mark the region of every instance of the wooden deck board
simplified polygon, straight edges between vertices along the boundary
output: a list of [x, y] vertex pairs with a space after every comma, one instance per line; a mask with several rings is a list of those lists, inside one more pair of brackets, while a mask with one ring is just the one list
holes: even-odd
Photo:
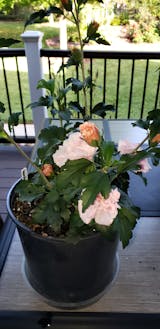
[[[4, 221], [5, 219], [7, 214], [6, 205], [6, 196], [9, 189], [12, 185], [20, 176], [20, 170], [26, 165], [26, 161], [13, 146], [9, 145], [5, 144], [7, 145], [2, 144], [1, 146], [0, 144], [0, 214]], [[25, 145], [24, 144], [23, 149], [28, 155], [31, 154], [32, 149], [32, 145]]]

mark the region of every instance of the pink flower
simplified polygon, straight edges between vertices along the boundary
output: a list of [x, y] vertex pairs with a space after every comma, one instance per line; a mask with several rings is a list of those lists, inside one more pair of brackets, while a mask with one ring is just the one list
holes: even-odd
[[150, 165], [149, 164], [148, 159], [144, 158], [146, 159], [142, 159], [141, 162], [140, 160], [138, 164], [140, 165], [140, 170], [137, 170], [138, 173], [138, 171], [141, 172], [146, 173], [151, 169], [152, 169]]
[[[138, 145], [139, 144], [132, 143], [126, 140], [120, 140], [118, 146], [118, 150], [120, 153], [121, 154], [129, 154], [133, 152], [135, 150]], [[146, 158], [141, 160], [138, 163], [139, 166], [140, 164], [140, 169], [135, 172], [138, 172], [147, 173], [151, 168], [151, 166], [150, 166], [148, 161]]]
[[53, 159], [56, 164], [60, 167], [64, 165], [67, 161], [68, 160], [75, 160], [83, 158], [87, 159], [91, 161], [92, 161], [97, 149], [98, 148], [89, 145], [83, 140], [80, 133], [78, 132], [71, 134], [68, 139], [63, 142], [63, 145], [59, 146], [59, 148], [53, 155]]
[[85, 122], [79, 126], [80, 132], [84, 140], [90, 145], [91, 145], [93, 141], [99, 141], [100, 139], [100, 134], [98, 129], [94, 123], [89, 122]]
[[132, 153], [134, 149], [138, 146], [138, 144], [129, 142], [130, 141], [124, 140], [120, 140], [118, 144], [118, 150], [120, 153], [121, 154], [128, 154]]
[[101, 193], [98, 194], [93, 204], [88, 207], [83, 213], [82, 211], [83, 207], [82, 202], [82, 200], [79, 200], [78, 205], [78, 209], [80, 217], [84, 223], [88, 224], [90, 223], [92, 219], [94, 219], [96, 223], [101, 225], [110, 226], [118, 214], [118, 210], [120, 207], [118, 203], [120, 196], [120, 194], [117, 188], [116, 189], [112, 189], [107, 199], [104, 198]]

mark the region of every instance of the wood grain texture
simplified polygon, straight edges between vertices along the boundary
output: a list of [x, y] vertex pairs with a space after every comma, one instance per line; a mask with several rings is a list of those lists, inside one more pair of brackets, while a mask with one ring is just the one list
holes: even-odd
[[[134, 234], [134, 236], [128, 247], [124, 251], [119, 245], [119, 253], [120, 265], [118, 274], [115, 281], [104, 294], [100, 300], [93, 304], [79, 310], [80, 311], [92, 311], [105, 312], [109, 311], [120, 312], [134, 312], [155, 313], [160, 311], [160, 241], [159, 237], [160, 227], [160, 218], [142, 218], [137, 225]], [[45, 299], [32, 289], [25, 277], [23, 269], [24, 263], [24, 258], [22, 249], [17, 232], [16, 232], [0, 281], [0, 310], [35, 310], [52, 311], [56, 310], [49, 301]]]
[[[4, 221], [5, 219], [7, 214], [6, 205], [6, 196], [8, 191], [12, 185], [20, 176], [20, 171], [25, 165], [26, 167], [26, 161], [12, 145], [8, 145], [8, 144], [5, 145], [1, 144], [0, 147], [0, 214], [2, 217]], [[30, 155], [32, 151], [32, 145], [22, 145], [23, 150], [28, 154], [26, 155]]]

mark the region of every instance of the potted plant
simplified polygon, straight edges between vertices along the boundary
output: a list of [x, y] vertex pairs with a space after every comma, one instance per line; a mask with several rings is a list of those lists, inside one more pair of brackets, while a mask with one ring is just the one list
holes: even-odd
[[[28, 161], [30, 170], [24, 169], [21, 178], [12, 187], [8, 194], [7, 201], [8, 213], [17, 226], [25, 253], [25, 273], [32, 286], [43, 295], [52, 300], [53, 304], [57, 306], [70, 308], [83, 306], [94, 301], [101, 296], [105, 289], [114, 280], [118, 267], [117, 247], [120, 240], [125, 248], [132, 236], [132, 232], [140, 215], [140, 209], [133, 204], [128, 192], [129, 182], [129, 170], [146, 181], [142, 174], [150, 170], [149, 157], [154, 165], [159, 164], [160, 152], [158, 145], [160, 141], [160, 110], [154, 110], [149, 112], [146, 120], [138, 120], [134, 125], [146, 130], [146, 137], [138, 144], [132, 144], [126, 141], [119, 141], [118, 147], [113, 141], [105, 140], [102, 134], [88, 116], [86, 98], [87, 79], [83, 75], [82, 88], [85, 101], [83, 106], [77, 106], [81, 115], [81, 121], [76, 123], [70, 122], [70, 112], [63, 101], [65, 92], [55, 95], [55, 84], [53, 79], [47, 82], [44, 80], [39, 82], [38, 87], [45, 87], [50, 94], [37, 102], [50, 106], [53, 116], [57, 115], [60, 120], [60, 126], [51, 125], [40, 132], [39, 137], [40, 142], [35, 160], [29, 158], [22, 149], [7, 132], [1, 118], [0, 125], [0, 134], [11, 142]], [[72, 6], [74, 2], [74, 9], [79, 10], [87, 1], [68, 1], [61, 1], [64, 10], [72, 13]], [[8, 120], [10, 131], [13, 126], [18, 124], [19, 113], [15, 113]], [[83, 44], [76, 52], [76, 58], [78, 53], [78, 63], [82, 68], [83, 74]], [[106, 108], [101, 102], [94, 111], [104, 117]], [[94, 34], [98, 41], [97, 30], [98, 25], [91, 23], [89, 30], [95, 27]], [[0, 103], [0, 109], [1, 115], [5, 110], [4, 104]], [[72, 52], [68, 63], [73, 62], [74, 51]], [[71, 84], [80, 85], [77, 81], [71, 79]], [[52, 12], [57, 10], [52, 7]]]

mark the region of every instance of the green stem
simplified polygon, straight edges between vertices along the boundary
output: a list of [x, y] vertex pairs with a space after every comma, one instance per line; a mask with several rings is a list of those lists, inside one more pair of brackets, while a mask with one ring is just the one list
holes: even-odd
[[80, 29], [79, 18], [79, 14], [77, 6], [76, 0], [74, 0], [75, 12], [76, 15], [75, 16], [73, 11], [72, 14], [74, 20], [77, 27], [78, 36], [80, 45], [81, 55], [82, 60], [81, 61], [82, 81], [83, 79], [83, 89], [84, 99], [85, 113], [89, 112], [88, 111], [87, 96], [85, 85], [85, 76], [84, 59], [84, 55], [83, 51], [84, 43], [83, 45]]
[[8, 141], [13, 144], [22, 156], [35, 168], [42, 178], [44, 182], [48, 189], [51, 189], [52, 187], [52, 186], [49, 182], [46, 177], [43, 173], [41, 169], [34, 163], [22, 149], [14, 140], [6, 131], [4, 128], [3, 131], [7, 137]]

